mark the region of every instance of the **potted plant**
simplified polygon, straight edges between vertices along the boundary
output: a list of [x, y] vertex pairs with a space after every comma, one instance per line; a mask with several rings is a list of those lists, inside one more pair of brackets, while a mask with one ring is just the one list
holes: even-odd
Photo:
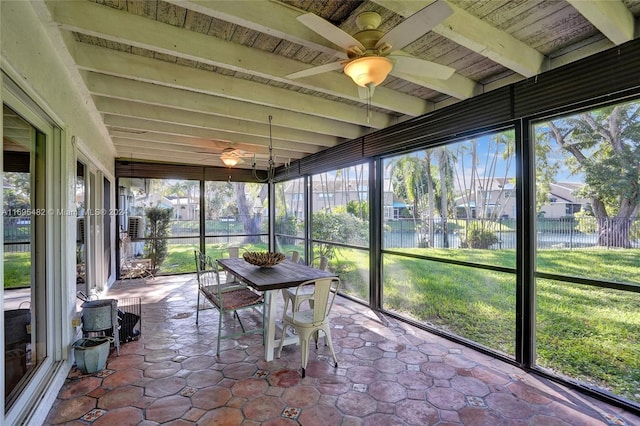
[[88, 337], [77, 340], [73, 345], [76, 364], [78, 367], [84, 374], [95, 373], [105, 368], [110, 346], [112, 339], [111, 337]]

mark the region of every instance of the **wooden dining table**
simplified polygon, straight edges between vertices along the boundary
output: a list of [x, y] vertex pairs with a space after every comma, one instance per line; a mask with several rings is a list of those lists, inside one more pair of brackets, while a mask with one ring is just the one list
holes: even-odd
[[[245, 283], [256, 290], [264, 293], [265, 307], [265, 361], [272, 361], [274, 350], [280, 343], [280, 339], [275, 339], [276, 323], [280, 318], [276, 318], [277, 295], [280, 290], [296, 286], [306, 281], [337, 276], [331, 272], [318, 269], [299, 263], [292, 262], [288, 259], [274, 266], [265, 268], [253, 265], [247, 262], [242, 258], [226, 258], [216, 260], [221, 268], [233, 275], [240, 281]], [[298, 343], [298, 336], [285, 337], [285, 344]]]

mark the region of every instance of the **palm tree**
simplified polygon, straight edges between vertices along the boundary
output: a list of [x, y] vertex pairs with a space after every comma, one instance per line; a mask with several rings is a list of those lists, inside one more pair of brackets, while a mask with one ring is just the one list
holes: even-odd
[[452, 185], [453, 181], [453, 160], [451, 152], [444, 146], [433, 149], [438, 160], [438, 164], [440, 187], [440, 211], [443, 239], [443, 248], [449, 248], [447, 220], [449, 213], [449, 199], [453, 197]]
[[[433, 179], [431, 172], [431, 158], [432, 150], [428, 149], [425, 152], [425, 163], [427, 184], [428, 202], [428, 209], [427, 213], [428, 217], [428, 236], [426, 241], [422, 240], [421, 242], [424, 247], [429, 247], [433, 245], [434, 237], [434, 228], [435, 198]], [[424, 233], [424, 218], [422, 224], [422, 230]]]
[[403, 156], [389, 163], [390, 173], [394, 194], [408, 205], [412, 205], [412, 218], [414, 222], [414, 226], [419, 232], [420, 241], [426, 241], [424, 225], [418, 226], [417, 219], [425, 209], [425, 196], [428, 192], [427, 185], [428, 176], [427, 167], [427, 161], [421, 159], [416, 156]]

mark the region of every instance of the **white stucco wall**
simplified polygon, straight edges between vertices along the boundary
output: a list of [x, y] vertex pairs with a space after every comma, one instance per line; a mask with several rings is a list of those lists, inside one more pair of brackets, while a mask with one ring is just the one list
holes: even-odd
[[0, 47], [3, 59], [20, 75], [21, 81], [35, 91], [64, 122], [68, 140], [74, 134], [78, 139], [80, 148], [90, 153], [93, 160], [100, 162], [99, 167], [112, 175], [114, 171], [115, 149], [92, 101], [85, 89], [78, 73], [69, 70], [65, 63], [72, 60], [56, 27], [51, 21], [48, 10], [42, 1], [3, 1], [1, 5]]
[[[100, 174], [110, 178], [115, 189], [114, 170], [115, 150], [78, 73], [66, 66], [71, 60], [60, 33], [51, 21], [47, 7], [42, 0], [31, 1], [0, 0], [0, 49], [2, 70], [62, 129], [60, 156], [56, 159], [53, 197], [56, 206], [75, 211], [75, 181], [76, 149], [81, 150]], [[59, 241], [48, 241], [47, 249], [56, 252], [47, 259], [55, 259], [47, 267], [56, 270], [52, 276], [62, 294], [56, 296], [53, 300], [55, 340], [50, 343], [56, 363], [46, 375], [41, 375], [44, 394], [30, 396], [21, 407], [14, 407], [5, 417], [3, 424], [13, 424], [26, 417], [29, 424], [42, 424], [70, 368], [71, 345], [77, 337], [78, 329], [72, 326], [71, 322], [76, 312], [75, 217], [55, 216], [53, 220], [55, 233], [47, 236], [55, 235]], [[4, 412], [4, 402], [0, 406], [0, 412]]]

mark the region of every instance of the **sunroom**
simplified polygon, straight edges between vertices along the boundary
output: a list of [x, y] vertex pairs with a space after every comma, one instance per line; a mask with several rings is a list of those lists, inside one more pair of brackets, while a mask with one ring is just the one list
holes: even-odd
[[[99, 297], [126, 280], [195, 273], [194, 249], [219, 258], [231, 247], [254, 251], [298, 252], [306, 264], [323, 255], [343, 283], [340, 297], [636, 414], [640, 408], [640, 310], [638, 130], [640, 111], [640, 44], [636, 38], [640, 1], [471, 2], [452, 0], [401, 2], [383, 0], [346, 2], [260, 1], [44, 1], [2, 2], [3, 201], [4, 419], [7, 424], [42, 424], [74, 363], [72, 344], [80, 335], [78, 292]], [[168, 233], [156, 236], [144, 230], [151, 211], [165, 211]], [[164, 257], [152, 256], [159, 241]]]

